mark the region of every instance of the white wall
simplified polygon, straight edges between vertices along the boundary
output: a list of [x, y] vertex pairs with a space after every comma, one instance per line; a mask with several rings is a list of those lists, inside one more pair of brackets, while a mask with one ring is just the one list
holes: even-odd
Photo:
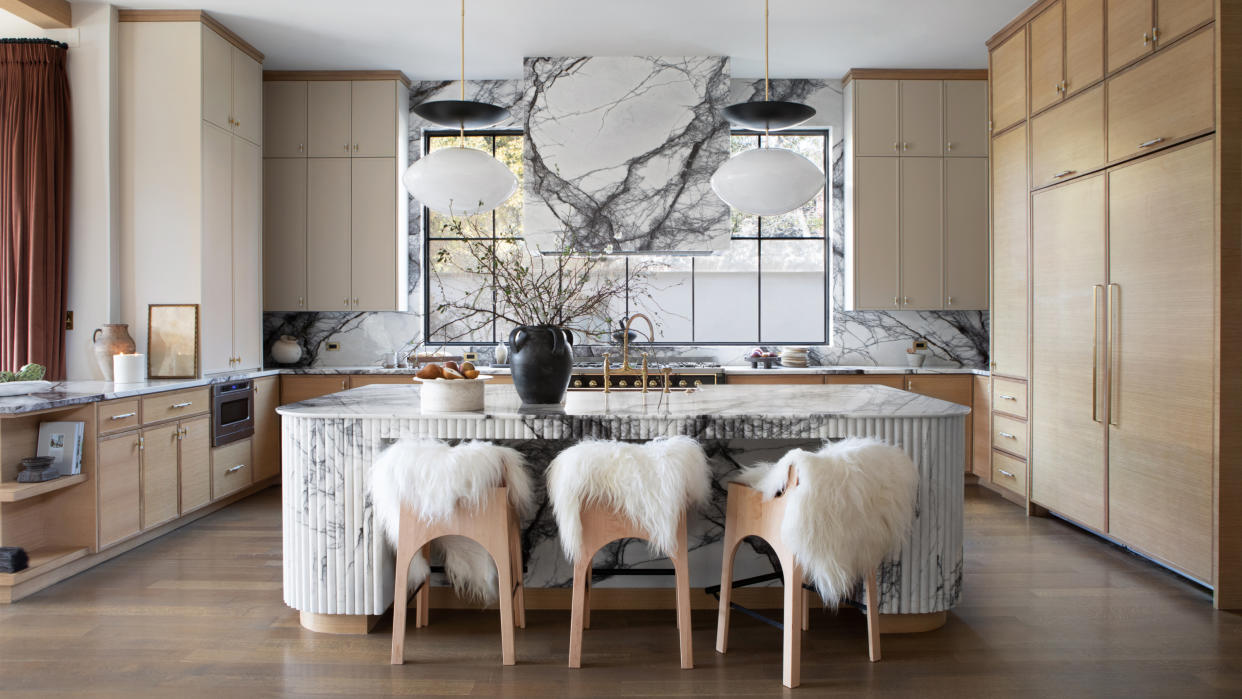
[[70, 379], [102, 378], [92, 354], [91, 337], [94, 329], [119, 317], [119, 260], [116, 235], [116, 176], [117, 131], [116, 68], [117, 24], [116, 11], [110, 4], [73, 2], [73, 29], [42, 30], [0, 9], [0, 37], [50, 38], [70, 45], [68, 69], [70, 85], [72, 155], [68, 308], [74, 312], [74, 330], [67, 332], [67, 372]]

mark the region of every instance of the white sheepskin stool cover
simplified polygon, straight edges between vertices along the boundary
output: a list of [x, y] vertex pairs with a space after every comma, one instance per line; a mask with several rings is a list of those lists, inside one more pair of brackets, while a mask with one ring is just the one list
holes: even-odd
[[588, 504], [598, 504], [615, 510], [649, 533], [651, 547], [666, 556], [676, 547], [678, 523], [684, 511], [705, 501], [710, 493], [710, 473], [704, 452], [698, 443], [689, 437], [677, 436], [640, 443], [608, 441], [586, 441], [567, 448], [552, 461], [547, 470], [548, 496], [553, 506], [562, 548], [570, 560], [576, 560], [582, 545], [581, 509]]
[[767, 501], [785, 490], [791, 465], [796, 469], [797, 485], [784, 496], [789, 498], [781, 526], [782, 538], [825, 602], [833, 606], [849, 594], [860, 579], [876, 569], [888, 555], [900, 547], [912, 523], [919, 477], [916, 467], [901, 449], [872, 439], [852, 438], [826, 445], [814, 454], [800, 449], [791, 451], [775, 464], [762, 464], [744, 469], [735, 480], [760, 491]]
[[[445, 521], [459, 508], [478, 510], [486, 495], [496, 486], [507, 485], [509, 501], [521, 516], [530, 512], [534, 498], [524, 459], [517, 450], [484, 442], [472, 441], [453, 446], [433, 439], [404, 439], [396, 442], [383, 452], [373, 466], [370, 490], [375, 522], [392, 547], [396, 549], [402, 505], [407, 506], [425, 522]], [[436, 544], [444, 553], [446, 574], [460, 596], [490, 604], [498, 599], [496, 567], [490, 556], [478, 543], [456, 536], [438, 539]], [[428, 562], [420, 555], [416, 555], [410, 567], [410, 587], [415, 588], [429, 573]]]

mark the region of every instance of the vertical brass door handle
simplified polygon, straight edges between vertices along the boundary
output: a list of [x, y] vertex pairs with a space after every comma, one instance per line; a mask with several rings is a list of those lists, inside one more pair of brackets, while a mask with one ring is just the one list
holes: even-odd
[[1115, 392], [1114, 383], [1120, 372], [1120, 349], [1117, 329], [1119, 324], [1118, 317], [1118, 308], [1120, 301], [1120, 285], [1111, 282], [1108, 286], [1108, 349], [1110, 357], [1107, 387], [1108, 415], [1108, 423], [1113, 426], [1119, 426], [1118, 415], [1118, 408], [1114, 399]]

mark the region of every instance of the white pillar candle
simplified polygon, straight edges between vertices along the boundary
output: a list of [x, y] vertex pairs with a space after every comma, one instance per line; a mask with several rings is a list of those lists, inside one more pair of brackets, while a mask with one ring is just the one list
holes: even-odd
[[114, 382], [119, 384], [140, 383], [146, 381], [146, 358], [144, 354], [118, 354], [113, 356]]

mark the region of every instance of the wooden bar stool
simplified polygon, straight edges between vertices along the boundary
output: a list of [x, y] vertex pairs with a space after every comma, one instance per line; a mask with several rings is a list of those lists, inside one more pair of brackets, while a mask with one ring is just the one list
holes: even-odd
[[688, 508], [706, 499], [711, 484], [705, 456], [697, 443], [687, 437], [674, 437], [641, 444], [614, 442], [587, 442], [572, 446], [556, 457], [548, 468], [548, 493], [554, 508], [563, 548], [574, 565], [568, 666], [581, 668], [583, 630], [590, 626], [590, 580], [594, 555], [610, 542], [626, 538], [644, 539], [673, 562], [681, 669], [693, 668], [686, 517]]
[[[802, 583], [809, 573], [822, 599], [835, 606], [861, 577], [864, 583], [870, 661], [881, 659], [877, 570], [887, 554], [900, 546], [912, 520], [918, 479], [917, 469], [901, 450], [872, 440], [853, 439], [825, 446], [818, 454], [795, 449], [777, 463], [746, 469], [728, 488], [716, 647], [717, 653], [727, 653], [733, 568], [737, 548], [748, 535], [763, 538], [776, 553], [782, 566], [784, 590], [782, 683], [792, 689], [800, 684], [801, 632], [808, 627], [808, 597]], [[815, 545], [814, 537], [827, 537], [829, 546]]]
[[[459, 591], [489, 599], [495, 589], [500, 608], [502, 664], [515, 665], [514, 626], [525, 628], [524, 592], [520, 538], [520, 513], [529, 509], [533, 499], [522, 457], [515, 450], [475, 441], [453, 447], [433, 440], [407, 440], [391, 446], [375, 464], [371, 491], [376, 520], [396, 546], [391, 664], [403, 664], [410, 569], [417, 555], [430, 561], [430, 543], [438, 538], [446, 552], [446, 569]], [[416, 629], [429, 624], [429, 578], [424, 564], [418, 572], [424, 576], [414, 595]], [[469, 565], [479, 557], [454, 554], [479, 545], [490, 557], [495, 572]]]

